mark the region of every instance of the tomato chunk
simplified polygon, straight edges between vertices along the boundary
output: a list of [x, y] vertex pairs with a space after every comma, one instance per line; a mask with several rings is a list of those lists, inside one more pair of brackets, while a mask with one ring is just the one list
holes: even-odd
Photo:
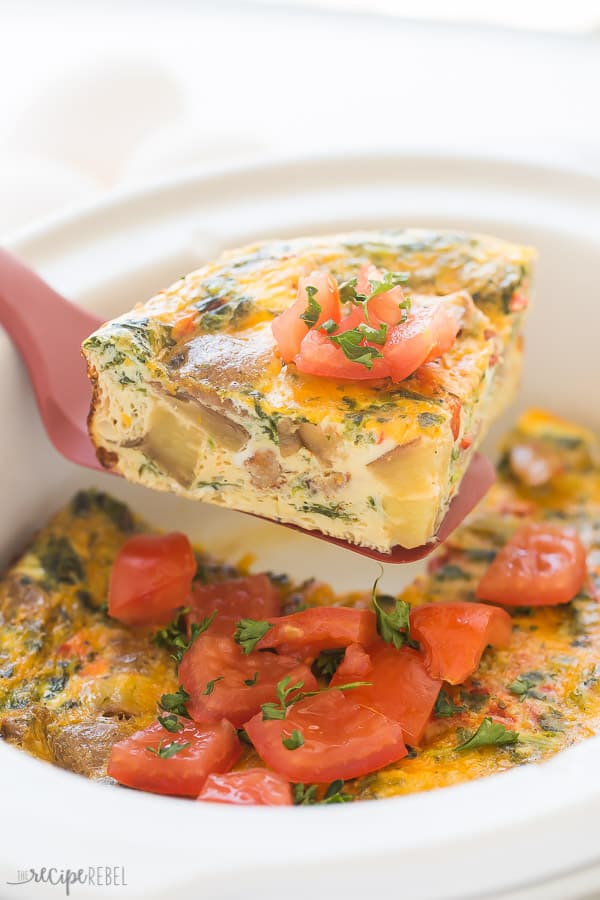
[[[300, 352], [295, 356], [294, 361], [299, 371], [308, 374], [329, 377], [346, 380], [369, 380], [389, 377], [389, 367], [383, 358], [375, 358], [370, 369], [364, 365], [347, 358], [342, 349], [331, 341], [323, 331], [317, 331], [313, 329], [307, 335], [302, 342]], [[346, 330], [344, 326], [345, 320], [343, 320], [341, 330]], [[378, 347], [380, 354], [382, 348]]]
[[217, 615], [210, 627], [210, 633], [233, 637], [237, 623], [241, 618], [262, 619], [278, 616], [281, 610], [281, 596], [272, 582], [265, 574], [259, 574], [208, 585], [195, 585], [188, 605], [192, 607], [188, 617], [188, 622], [200, 622], [217, 610]]
[[197, 800], [240, 805], [292, 805], [293, 801], [290, 783], [279, 775], [264, 768], [257, 767], [241, 771], [230, 772], [225, 774], [213, 774], [209, 775]]
[[[244, 726], [261, 759], [272, 769], [293, 782], [321, 783], [357, 777], [379, 769], [404, 757], [407, 753], [400, 726], [374, 710], [361, 706], [341, 690], [327, 690], [290, 706], [284, 720], [264, 720], [260, 712]], [[298, 732], [303, 743], [295, 749], [289, 749], [283, 744], [284, 740], [298, 743]]]
[[308, 311], [309, 303], [307, 288], [312, 287], [317, 288], [313, 300], [320, 305], [321, 310], [313, 327], [317, 327], [330, 319], [339, 322], [341, 315], [338, 286], [334, 278], [325, 272], [315, 271], [308, 276], [299, 279], [298, 292], [296, 301], [272, 322], [272, 331], [279, 348], [281, 355], [285, 362], [291, 362], [300, 350], [300, 344], [309, 331], [309, 325], [300, 317]]
[[354, 680], [369, 680], [367, 677], [372, 669], [372, 662], [370, 656], [363, 646], [357, 643], [353, 643], [347, 647], [343, 658], [336, 671], [340, 683], [348, 682]]
[[[366, 341], [366, 345], [375, 348], [379, 353], [371, 361], [371, 367], [348, 358], [342, 349], [321, 330], [313, 329], [307, 333], [294, 360], [299, 371], [308, 374], [339, 379], [368, 380], [390, 377], [395, 382], [403, 380], [411, 375], [424, 364], [442, 355], [453, 345], [461, 325], [461, 318], [456, 308], [440, 301], [434, 304], [421, 305], [409, 313], [405, 321], [400, 318], [396, 324], [388, 325], [387, 337], [383, 346]], [[354, 309], [347, 317], [341, 320], [338, 333], [354, 328], [365, 321], [362, 309]], [[393, 312], [377, 307], [378, 313], [370, 314], [371, 323], [374, 327], [391, 318]], [[382, 294], [369, 301], [369, 309], [381, 299]]]
[[304, 657], [315, 656], [323, 650], [344, 647], [354, 643], [366, 645], [377, 640], [376, 621], [375, 614], [370, 610], [362, 610], [346, 607], [314, 607], [293, 614], [271, 620], [272, 626], [256, 646], [260, 649], [274, 648], [285, 654], [298, 654]]
[[288, 656], [273, 653], [255, 652], [245, 655], [239, 645], [230, 638], [211, 635], [207, 632], [199, 637], [185, 653], [179, 667], [179, 679], [191, 698], [187, 705], [190, 715], [197, 721], [217, 721], [224, 717], [239, 727], [259, 710], [262, 703], [276, 701], [276, 684], [287, 675], [291, 676], [290, 685], [302, 681], [304, 691], [316, 690], [317, 683], [309, 667]]
[[411, 613], [411, 636], [419, 642], [425, 654], [425, 665], [430, 675], [436, 679], [441, 679], [453, 684], [461, 684], [478, 668], [482, 655], [488, 644], [500, 649], [509, 646], [512, 630], [512, 621], [508, 613], [500, 608], [479, 603], [463, 602], [437, 602], [415, 607]]
[[391, 327], [388, 332], [388, 337], [383, 349], [383, 356], [389, 368], [389, 374], [394, 382], [400, 381], [412, 374], [423, 364], [442, 355], [453, 345], [460, 328], [460, 320], [452, 314], [449, 307], [440, 301], [439, 303], [420, 307], [410, 313], [405, 322]]
[[586, 577], [586, 551], [579, 537], [572, 531], [563, 527], [547, 523], [531, 523], [520, 528], [500, 551], [481, 579], [476, 592], [478, 598], [506, 606], [531, 606], [554, 605], [570, 602], [583, 587]]
[[[367, 302], [369, 318], [373, 316], [380, 321], [392, 326], [401, 322], [405, 314], [400, 305], [405, 299], [401, 286], [397, 285], [388, 291], [378, 294]], [[380, 270], [372, 264], [365, 264], [359, 271], [357, 279], [357, 291], [368, 296], [372, 293], [371, 281], [381, 281], [383, 276]]]
[[128, 625], [165, 624], [171, 620], [176, 609], [184, 605], [189, 595], [196, 570], [196, 562], [190, 542], [183, 533], [171, 533], [164, 535], [135, 535], [125, 542], [112, 566], [108, 602], [108, 610], [110, 615]]
[[[423, 654], [409, 647], [396, 648], [390, 645], [381, 645], [370, 654], [372, 666], [367, 676], [359, 680], [368, 680], [372, 685], [352, 689], [352, 700], [378, 711], [401, 726], [405, 741], [414, 747], [419, 744], [429, 720], [441, 687], [441, 680], [432, 677], [427, 671]], [[329, 684], [334, 687], [352, 679], [353, 672], [337, 670]]]
[[[234, 727], [228, 721], [222, 720], [213, 724], [201, 725], [181, 719], [182, 729], [175, 733], [168, 732], [158, 721], [113, 746], [107, 770], [109, 775], [125, 786], [156, 793], [196, 798], [210, 772], [227, 772], [240, 756], [242, 749]], [[174, 744], [185, 746], [170, 755]]]

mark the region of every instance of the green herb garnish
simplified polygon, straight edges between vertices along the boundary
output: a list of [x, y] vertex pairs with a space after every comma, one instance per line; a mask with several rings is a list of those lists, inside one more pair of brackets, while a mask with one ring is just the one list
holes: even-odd
[[[325, 688], [320, 690], [305, 692], [301, 690], [304, 685], [304, 681], [299, 681], [290, 686], [291, 677], [287, 675], [277, 683], [276, 692], [278, 703], [272, 702], [265, 703], [261, 705], [263, 720], [284, 719], [288, 708], [303, 699], [322, 693], [332, 688]], [[373, 682], [359, 681], [335, 686], [334, 690], [347, 690], [363, 686], [370, 686]]]
[[346, 802], [351, 802], [354, 798], [349, 794], [343, 792], [344, 781], [338, 778], [328, 786], [321, 800], [317, 799], [318, 784], [307, 785], [300, 783], [293, 785], [293, 799], [295, 805], [310, 805], [321, 804], [325, 805]]
[[205, 690], [201, 693], [205, 696], [211, 695], [213, 693], [216, 683], [223, 680], [224, 676], [220, 676], [216, 678], [208, 681], [206, 685]]
[[181, 609], [170, 624], [158, 631], [152, 638], [153, 642], [172, 651], [171, 655], [177, 663], [181, 662], [183, 655], [201, 634], [205, 632], [212, 623], [217, 614], [216, 610], [200, 622], [191, 624], [188, 637], [185, 615], [190, 612], [190, 608], [186, 607]]
[[244, 654], [248, 654], [253, 651], [256, 645], [272, 626], [269, 622], [249, 619], [241, 619], [237, 624], [234, 636], [234, 640], [242, 647]]
[[446, 718], [451, 717], [463, 711], [464, 707], [456, 705], [451, 697], [450, 698], [442, 688], [434, 706], [434, 718]]
[[467, 739], [461, 744], [453, 749], [459, 751], [468, 750], [485, 746], [502, 746], [514, 744], [519, 741], [519, 735], [516, 731], [507, 730], [504, 725], [495, 722], [489, 717], [485, 717], [476, 731]]
[[158, 722], [168, 731], [172, 733], [176, 733], [182, 730], [184, 726], [174, 714], [169, 714], [165, 716], [158, 716]]
[[535, 699], [546, 699], [544, 695], [535, 690], [536, 686], [544, 680], [545, 676], [539, 672], [533, 671], [524, 673], [518, 677], [507, 686], [509, 691], [513, 694], [519, 697], [523, 701], [527, 696]]
[[365, 339], [365, 334], [360, 329], [364, 326], [359, 326], [358, 328], [352, 329], [338, 335], [330, 334], [330, 340], [341, 348], [347, 359], [365, 366], [370, 371], [373, 366], [373, 360], [383, 358], [383, 354], [376, 348], [364, 343]]
[[174, 741], [169, 744], [165, 745], [163, 740], [161, 740], [157, 748], [149, 747], [146, 748], [147, 752], [151, 753], [163, 759], [170, 759], [176, 754], [190, 746], [191, 742], [178, 743]]
[[261, 705], [263, 716], [263, 720], [284, 719], [286, 714], [287, 708], [294, 701], [289, 696], [294, 692], [299, 692], [304, 685], [304, 681], [299, 681], [291, 685], [291, 676], [287, 675], [277, 683], [276, 690], [276, 695], [278, 699], [278, 703], [272, 702], [265, 703]]
[[312, 286], [307, 286], [306, 291], [308, 298], [308, 302], [306, 310], [299, 318], [305, 323], [309, 329], [315, 326], [322, 312], [322, 307], [315, 298], [318, 291], [316, 287]]
[[285, 748], [291, 751], [300, 748], [304, 743], [304, 738], [302, 734], [299, 730], [295, 729], [291, 733], [290, 738], [282, 738], [282, 743]]
[[190, 719], [191, 717], [187, 710], [186, 703], [190, 700], [190, 696], [181, 684], [175, 693], [163, 694], [160, 699], [159, 704], [160, 708], [167, 712]]
[[328, 319], [319, 327], [330, 335], [337, 330], [339, 324], [332, 319]]
[[245, 679], [244, 682], [245, 685], [250, 687], [256, 685], [258, 678], [259, 672], [257, 671], [251, 679]]
[[324, 678], [328, 680], [334, 675], [345, 654], [345, 648], [322, 650], [319, 655], [313, 662], [313, 669], [316, 675]]
[[[410, 614], [411, 608], [410, 603], [390, 597], [377, 597], [377, 586], [383, 574], [383, 570], [373, 584], [372, 593], [372, 603], [376, 614], [377, 630], [380, 636], [384, 641], [393, 644], [398, 650], [405, 644], [410, 642]], [[389, 611], [380, 606], [380, 598], [394, 604], [393, 609]]]
[[[371, 287], [371, 291], [370, 298], [377, 296], [379, 294], [389, 291], [395, 287], [407, 283], [409, 279], [409, 273], [401, 272], [392, 272], [386, 271], [381, 280], [373, 280], [369, 279], [369, 283]], [[405, 303], [410, 301], [403, 301]], [[398, 304], [401, 306], [404, 304]]]

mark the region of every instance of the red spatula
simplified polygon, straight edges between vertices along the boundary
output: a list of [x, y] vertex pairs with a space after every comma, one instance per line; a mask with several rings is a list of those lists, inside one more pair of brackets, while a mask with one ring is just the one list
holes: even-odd
[[[26, 365], [46, 432], [57, 450], [70, 461], [92, 469], [105, 472], [97, 458], [86, 428], [86, 420], [91, 398], [91, 390], [80, 348], [82, 341], [101, 324], [102, 320], [66, 300], [11, 254], [0, 249], [0, 321], [17, 347]], [[485, 457], [476, 453], [433, 543], [410, 549], [397, 546], [388, 554], [362, 547], [325, 535], [318, 531], [309, 531], [287, 523], [277, 523], [382, 562], [393, 563], [408, 563], [425, 557], [455, 529], [485, 494], [494, 481], [494, 469]]]

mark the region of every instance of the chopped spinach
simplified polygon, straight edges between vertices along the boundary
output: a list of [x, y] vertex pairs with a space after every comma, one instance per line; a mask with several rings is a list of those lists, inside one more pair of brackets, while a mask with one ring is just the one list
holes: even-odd
[[427, 427], [432, 426], [438, 424], [442, 424], [444, 421], [444, 416], [439, 414], [428, 412], [423, 412], [418, 414], [418, 418], [419, 424], [423, 427]]
[[512, 681], [508, 686], [508, 690], [516, 696], [520, 697], [521, 701], [528, 697], [540, 700], [546, 699], [544, 694], [539, 693], [536, 689], [537, 685], [546, 679], [545, 674], [538, 671], [530, 671], [522, 674]]
[[46, 544], [39, 553], [40, 561], [51, 582], [55, 584], [75, 584], [83, 579], [85, 574], [80, 558], [67, 538], [63, 536], [58, 538], [52, 535], [47, 538]]
[[439, 694], [434, 707], [434, 718], [448, 718], [458, 714], [466, 708], [463, 706], [456, 705], [451, 697], [442, 689]]
[[468, 572], [455, 564], [446, 564], [436, 571], [434, 576], [435, 580], [444, 582], [446, 581], [469, 580], [470, 576]]

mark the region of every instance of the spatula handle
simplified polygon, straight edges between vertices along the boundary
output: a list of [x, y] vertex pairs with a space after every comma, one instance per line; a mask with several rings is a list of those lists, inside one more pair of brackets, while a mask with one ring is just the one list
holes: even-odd
[[91, 395], [84, 362], [79, 351], [80, 343], [101, 323], [95, 316], [66, 300], [9, 252], [0, 248], [0, 323], [6, 330], [18, 350], [27, 368], [41, 416], [49, 437], [60, 452], [74, 462], [100, 469], [85, 426]]

